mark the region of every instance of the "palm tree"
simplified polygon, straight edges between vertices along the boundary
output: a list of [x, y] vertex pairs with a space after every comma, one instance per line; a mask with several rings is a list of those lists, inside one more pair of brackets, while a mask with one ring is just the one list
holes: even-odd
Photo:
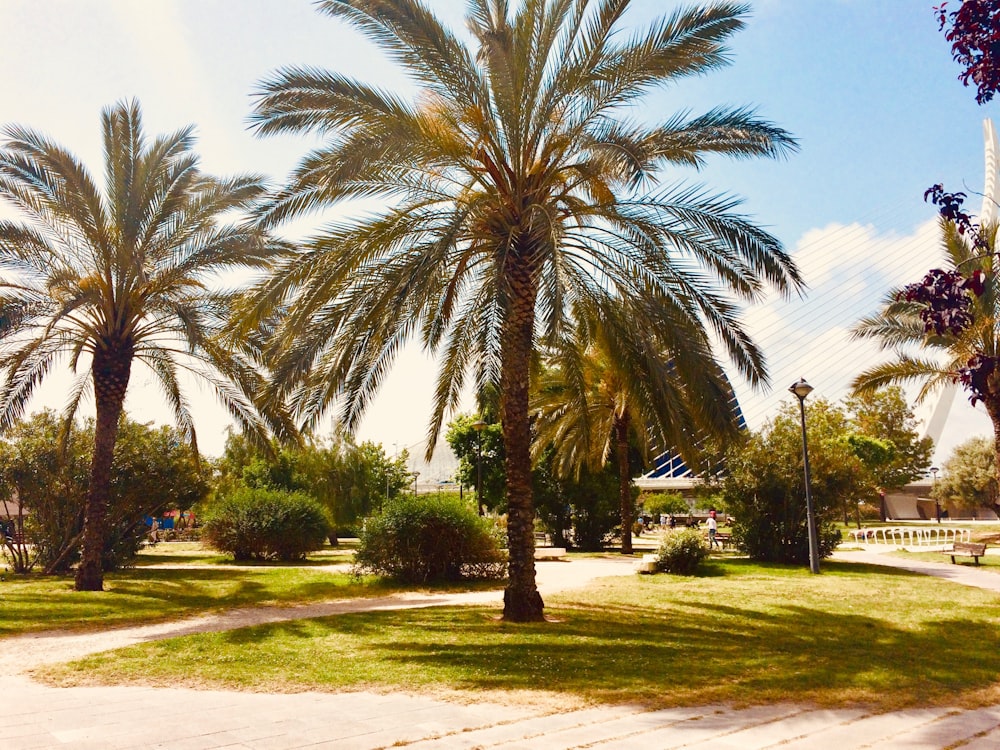
[[268, 225], [351, 199], [380, 199], [386, 206], [371, 217], [329, 224], [295, 259], [280, 265], [245, 311], [249, 325], [279, 309], [287, 312], [275, 337], [282, 352], [275, 371], [307, 427], [339, 398], [341, 420], [353, 430], [404, 341], [417, 334], [426, 348], [442, 355], [428, 445], [434, 445], [446, 412], [457, 408], [469, 370], [476, 390], [498, 385], [505, 448], [510, 562], [503, 617], [517, 621], [543, 619], [543, 604], [535, 585], [529, 415], [529, 363], [535, 349], [572, 327], [570, 308], [578, 299], [599, 310], [627, 305], [633, 325], [655, 331], [680, 319], [702, 319], [728, 350], [761, 364], [729, 296], [753, 300], [769, 285], [785, 291], [800, 287], [799, 273], [776, 239], [734, 212], [737, 200], [680, 184], [651, 190], [664, 166], [701, 167], [709, 154], [777, 157], [796, 148], [792, 137], [744, 108], [719, 108], [695, 117], [683, 113], [652, 126], [628, 118], [627, 109], [651, 90], [726, 64], [725, 40], [742, 27], [746, 6], [721, 3], [676, 12], [626, 36], [621, 26], [630, 0], [525, 0], [514, 10], [506, 0], [469, 0], [467, 47], [418, 0], [320, 0], [320, 11], [351, 23], [402, 65], [420, 88], [413, 102], [336, 73], [300, 68], [284, 69], [262, 84], [253, 120], [260, 134], [317, 131], [329, 139], [304, 160], [261, 219]]
[[[856, 394], [869, 393], [888, 385], [921, 384], [918, 401], [959, 378], [970, 392], [973, 404], [981, 401], [992, 423], [998, 449], [996, 464], [1000, 473], [1000, 366], [1000, 282], [996, 254], [984, 253], [964, 237], [953, 222], [941, 220], [942, 248], [947, 266], [969, 276], [982, 271], [983, 291], [979, 296], [967, 291], [971, 306], [972, 324], [958, 332], [927, 333], [921, 315], [924, 304], [902, 300], [899, 289], [890, 291], [878, 313], [860, 321], [853, 330], [854, 338], [878, 341], [881, 349], [893, 352], [891, 359], [870, 368], [858, 375], [851, 384]], [[1000, 224], [982, 226], [979, 231], [982, 246], [995, 248]]]
[[[37, 385], [62, 361], [78, 373], [68, 399], [66, 418], [70, 420], [91, 384], [96, 404], [95, 442], [86, 507], [82, 557], [76, 576], [76, 590], [102, 590], [103, 520], [108, 502], [110, 474], [119, 423], [134, 361], [147, 365], [161, 387], [181, 429], [196, 449], [194, 421], [180, 382], [181, 372], [194, 372], [212, 384], [234, 419], [244, 428], [259, 433], [267, 427], [245, 394], [261, 388], [255, 363], [232, 353], [215, 339], [230, 305], [227, 294], [208, 292], [204, 281], [214, 273], [267, 264], [280, 248], [252, 223], [226, 223], [227, 212], [249, 211], [266, 192], [260, 176], [249, 175], [217, 180], [199, 172], [190, 127], [148, 142], [144, 136], [139, 105], [135, 101], [109, 107], [102, 112], [105, 169], [103, 194], [85, 167], [71, 153], [32, 129], [8, 126], [0, 153], [0, 194], [24, 216], [24, 223], [0, 221], [0, 264], [6, 273], [0, 280], [0, 366], [5, 377], [0, 389], [0, 430], [19, 420]], [[270, 424], [280, 430], [280, 416]]]
[[536, 460], [552, 446], [553, 471], [560, 477], [578, 476], [583, 467], [598, 472], [614, 453], [618, 471], [622, 537], [621, 554], [632, 554], [631, 532], [635, 506], [631, 495], [630, 445], [634, 443], [646, 454], [651, 443], [678, 451], [692, 468], [700, 464], [704, 441], [710, 437], [725, 440], [738, 434], [738, 425], [731, 404], [732, 390], [714, 357], [706, 331], [683, 320], [660, 332], [634, 329], [621, 311], [598, 320], [577, 312], [577, 330], [548, 350], [543, 374], [538, 380], [531, 404], [536, 437], [532, 452]]

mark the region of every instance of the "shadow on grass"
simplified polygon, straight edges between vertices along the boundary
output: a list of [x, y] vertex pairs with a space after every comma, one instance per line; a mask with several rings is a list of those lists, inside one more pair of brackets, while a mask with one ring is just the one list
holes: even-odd
[[373, 578], [355, 579], [345, 574], [305, 568], [232, 570], [226, 569], [137, 568], [106, 575], [104, 592], [75, 592], [72, 578], [33, 575], [14, 578], [0, 584], [0, 602], [4, 611], [0, 621], [0, 637], [44, 630], [67, 629], [76, 630], [145, 624], [237, 607], [256, 605], [285, 605], [343, 598], [366, 598], [399, 592], [403, 587], [392, 582]]
[[932, 704], [971, 705], [997, 701], [1000, 652], [992, 647], [1000, 621], [1000, 607], [995, 596], [902, 571], [839, 562], [827, 564], [825, 576], [814, 576], [796, 566], [776, 566], [733, 560], [699, 578], [659, 577], [622, 580], [623, 586], [571, 592], [552, 599], [547, 610], [559, 623], [510, 624], [496, 621], [497, 608], [443, 608], [357, 614], [280, 623], [170, 641], [80, 663], [79, 671], [119, 678], [130, 660], [138, 664], [152, 655], [156, 679], [208, 681], [223, 686], [259, 689], [338, 689], [365, 686], [410, 689], [426, 685], [462, 690], [550, 690], [608, 703], [639, 702], [651, 706], [800, 701], [832, 706], [864, 704], [889, 709]]
[[[563, 620], [562, 624], [518, 626], [515, 633], [506, 633], [479, 613], [479, 619], [443, 612], [423, 612], [403, 625], [398, 614], [380, 618], [379, 628], [388, 636], [368, 645], [368, 659], [388, 660], [413, 677], [436, 675], [448, 686], [459, 689], [555, 690], [607, 702], [638, 701], [653, 705], [799, 700], [831, 705], [866, 703], [898, 707], [954, 699], [994, 685], [1000, 672], [1000, 655], [993, 650], [970, 661], [968, 643], [990, 643], [995, 639], [996, 622], [973, 622], [957, 617], [930, 622], [918, 629], [901, 628], [864, 614], [835, 614], [807, 607], [789, 606], [777, 613], [750, 612], [737, 607], [688, 605], [671, 618], [638, 607], [620, 606], [587, 608], [555, 607], [550, 613]], [[332, 625], [340, 636], [372, 633], [352, 616]], [[457, 644], [453, 635], [457, 627], [464, 631]]]

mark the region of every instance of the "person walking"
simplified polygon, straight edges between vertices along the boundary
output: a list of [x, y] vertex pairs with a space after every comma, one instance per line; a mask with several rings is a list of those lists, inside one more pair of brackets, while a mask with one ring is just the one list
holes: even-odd
[[719, 547], [721, 550], [721, 546], [716, 538], [717, 530], [716, 510], [711, 509], [707, 521], [709, 540], [710, 548]]

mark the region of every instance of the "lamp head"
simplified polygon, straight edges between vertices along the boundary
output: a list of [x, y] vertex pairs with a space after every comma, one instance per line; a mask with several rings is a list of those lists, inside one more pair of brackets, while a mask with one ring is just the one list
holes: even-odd
[[479, 419], [470, 426], [478, 432], [482, 432], [488, 425], [486, 422], [481, 419]]
[[804, 401], [807, 396], [813, 391], [813, 387], [806, 382], [803, 377], [800, 380], [790, 386], [788, 390], [795, 395], [800, 401]]

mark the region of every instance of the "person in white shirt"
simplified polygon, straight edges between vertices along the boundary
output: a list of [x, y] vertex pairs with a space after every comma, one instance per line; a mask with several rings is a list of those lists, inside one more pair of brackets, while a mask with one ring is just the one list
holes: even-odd
[[707, 521], [709, 537], [710, 548], [717, 547], [722, 548], [716, 538], [717, 528], [716, 511], [711, 510]]

